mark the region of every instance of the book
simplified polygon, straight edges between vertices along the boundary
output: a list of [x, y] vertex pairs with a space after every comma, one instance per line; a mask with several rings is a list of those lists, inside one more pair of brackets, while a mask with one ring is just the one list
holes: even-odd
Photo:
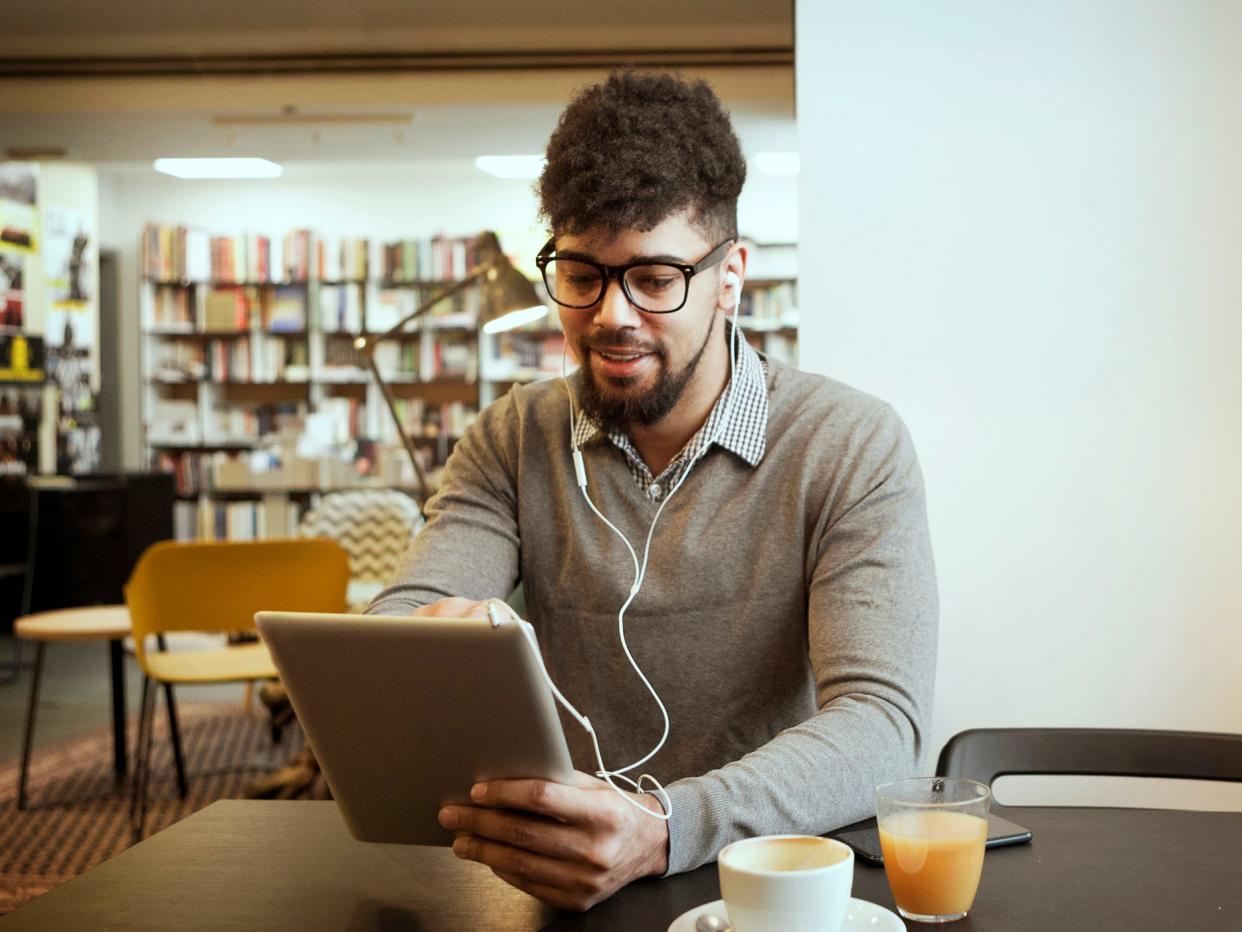
[[325, 332], [341, 332], [356, 333], [361, 330], [363, 321], [364, 285], [355, 283], [332, 285], [321, 285], [318, 290], [319, 328]]
[[298, 229], [289, 232], [284, 238], [282, 251], [283, 263], [283, 279], [289, 281], [307, 281], [312, 275], [311, 231], [307, 229]]
[[304, 332], [307, 327], [306, 289], [299, 285], [279, 285], [266, 294], [262, 307], [263, 317], [263, 329], [272, 333]]
[[208, 333], [225, 331], [232, 332], [248, 330], [251, 326], [259, 304], [259, 296], [257, 290], [252, 287], [223, 285], [207, 287], [204, 291], [202, 331]]

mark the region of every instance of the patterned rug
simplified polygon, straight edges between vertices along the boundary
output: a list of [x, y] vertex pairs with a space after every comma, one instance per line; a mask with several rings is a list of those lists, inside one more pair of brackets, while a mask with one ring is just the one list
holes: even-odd
[[[129, 813], [130, 781], [117, 785], [113, 776], [112, 729], [107, 726], [34, 749], [28, 780], [27, 809], [18, 812], [16, 802], [20, 762], [17, 758], [0, 763], [0, 915], [128, 848], [133, 842]], [[235, 705], [192, 705], [179, 708], [189, 792], [185, 800], [179, 799], [162, 701], [157, 710], [145, 832], [147, 837], [220, 798], [243, 798], [245, 786], [275, 766], [280, 766], [300, 748], [301, 736], [298, 728], [287, 728], [281, 746], [273, 749], [266, 717], [247, 715]], [[132, 749], [138, 729], [135, 718], [128, 731]]]

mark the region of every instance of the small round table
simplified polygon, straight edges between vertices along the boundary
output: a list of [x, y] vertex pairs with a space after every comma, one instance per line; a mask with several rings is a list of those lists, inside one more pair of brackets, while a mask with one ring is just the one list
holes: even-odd
[[[123, 604], [66, 608], [41, 612], [17, 618], [14, 625], [14, 635], [36, 643], [36, 654], [24, 733], [17, 805], [18, 809], [25, 809], [28, 768], [31, 752], [37, 705], [46, 646], [51, 641], [107, 640], [109, 645], [112, 697], [115, 772], [118, 780], [125, 776], [127, 768], [125, 676], [123, 666], [123, 641], [132, 633], [128, 609]], [[170, 724], [173, 730], [174, 746], [179, 753], [179, 740], [174, 715], [170, 711]]]

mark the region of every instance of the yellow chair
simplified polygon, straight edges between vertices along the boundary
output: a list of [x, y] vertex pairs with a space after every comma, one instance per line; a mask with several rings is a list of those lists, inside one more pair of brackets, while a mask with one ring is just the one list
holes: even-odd
[[[137, 659], [149, 681], [160, 684], [222, 684], [274, 678], [278, 675], [267, 649], [261, 642], [210, 650], [150, 651], [147, 639], [171, 632], [254, 632], [254, 613], [266, 610], [322, 612], [344, 612], [349, 574], [347, 554], [337, 542], [322, 538], [249, 542], [157, 542], [142, 553], [125, 588]], [[134, 835], [141, 839], [145, 821], [155, 689], [145, 689], [140, 718], [131, 814], [135, 814]]]

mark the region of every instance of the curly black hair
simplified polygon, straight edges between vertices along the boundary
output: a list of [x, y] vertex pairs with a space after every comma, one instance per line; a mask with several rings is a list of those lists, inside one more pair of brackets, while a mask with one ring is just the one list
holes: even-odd
[[577, 233], [597, 226], [615, 234], [627, 229], [649, 231], [671, 215], [689, 209], [691, 221], [712, 241], [737, 237], [736, 203], [745, 179], [746, 164], [728, 115], [711, 87], [703, 80], [688, 81], [675, 74], [618, 70], [604, 82], [583, 89], [565, 109], [547, 147], [546, 164], [537, 184], [542, 213], [556, 234]]

